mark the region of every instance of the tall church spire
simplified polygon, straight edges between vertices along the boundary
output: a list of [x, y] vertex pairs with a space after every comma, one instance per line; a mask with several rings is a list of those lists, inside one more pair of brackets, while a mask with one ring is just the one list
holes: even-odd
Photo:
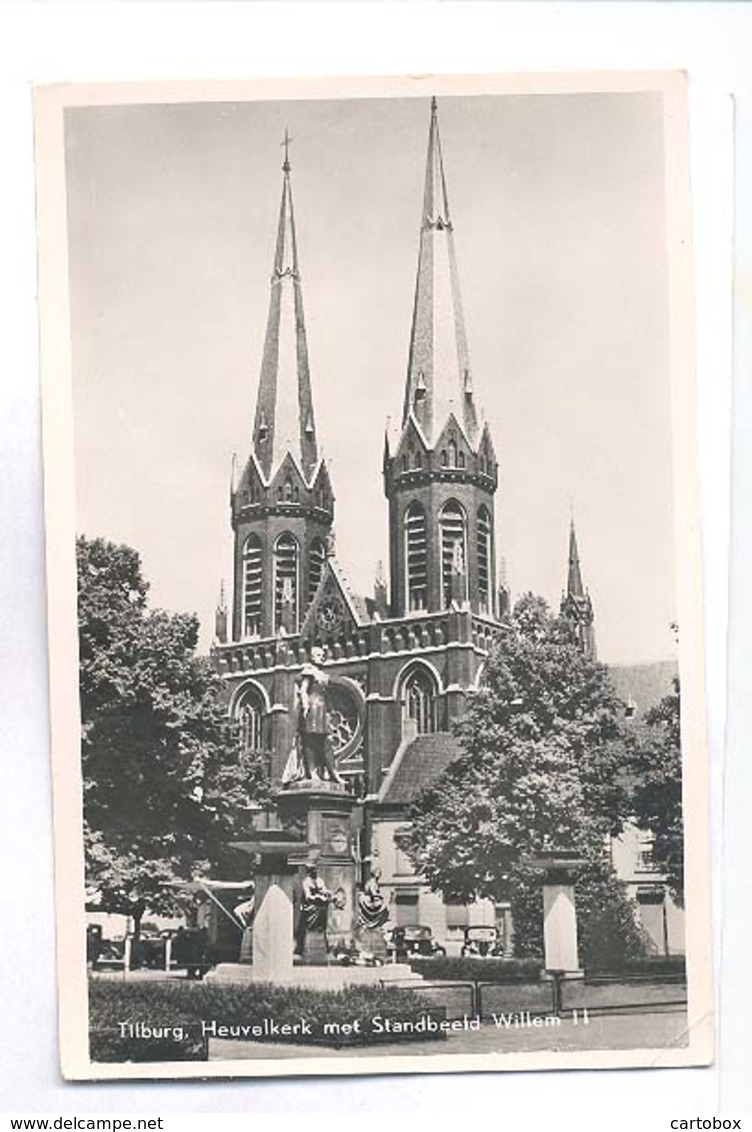
[[292, 195], [289, 154], [290, 137], [286, 130], [284, 142], [283, 184], [271, 285], [271, 293], [253, 433], [252, 446], [260, 467], [267, 481], [275, 474], [289, 452], [305, 480], [309, 482], [318, 462], [316, 437]]
[[234, 533], [234, 563], [232, 637], [233, 641], [297, 633], [320, 580], [334, 511], [334, 499], [327, 466], [318, 453], [311, 388], [289, 161], [289, 134], [285, 131], [282, 194], [274, 253], [269, 307], [250, 454], [240, 477], [233, 475], [231, 489], [231, 520]]
[[596, 659], [596, 649], [593, 608], [591, 599], [583, 584], [574, 519], [570, 523], [567, 582], [566, 592], [562, 596], [560, 608], [560, 616], [571, 624], [582, 652], [591, 658]]
[[578, 548], [574, 520], [572, 519], [570, 523], [568, 566], [567, 591], [567, 595], [579, 598], [585, 596], [581, 573]]
[[418, 264], [405, 399], [402, 422], [403, 428], [412, 414], [419, 425], [429, 447], [434, 445], [452, 412], [463, 431], [468, 443], [475, 448], [478, 437], [478, 424], [454, 247], [453, 226], [450, 213], [439, 131], [436, 100], [432, 99]]
[[383, 464], [384, 486], [390, 513], [390, 611], [392, 616], [466, 608], [481, 616], [494, 619], [498, 609], [495, 576], [494, 496], [498, 483], [498, 468], [488, 424], [479, 425], [462, 311], [436, 103], [432, 99], [421, 220], [418, 265], [403, 412], [398, 436], [386, 435]]

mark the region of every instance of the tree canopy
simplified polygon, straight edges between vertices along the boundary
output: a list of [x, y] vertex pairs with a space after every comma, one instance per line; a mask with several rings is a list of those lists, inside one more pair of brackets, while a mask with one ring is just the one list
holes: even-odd
[[677, 678], [672, 692], [645, 716], [644, 725], [635, 732], [631, 764], [634, 776], [632, 806], [637, 824], [653, 834], [652, 858], [656, 869], [664, 874], [668, 886], [678, 904], [683, 904], [684, 888], [684, 839], [682, 805], [682, 767], [680, 733], [680, 686]]
[[454, 728], [464, 752], [415, 803], [407, 848], [416, 865], [434, 889], [459, 898], [489, 897], [496, 902], [511, 900], [518, 954], [540, 953], [542, 945], [541, 876], [530, 866], [530, 858], [547, 849], [572, 849], [588, 861], [577, 890], [590, 893], [580, 909], [581, 939], [587, 959], [594, 960], [599, 933], [588, 932], [586, 911], [619, 925], [608, 945], [624, 955], [642, 952], [642, 937], [607, 857], [608, 838], [619, 833], [630, 806], [624, 775], [626, 748], [622, 706], [610, 681], [607, 668], [581, 653], [568, 622], [552, 615], [543, 600], [529, 594], [520, 599], [508, 621], [506, 634], [488, 656], [482, 688], [470, 695], [467, 712]]
[[135, 550], [99, 539], [77, 541], [81, 719], [87, 887], [89, 898], [108, 908], [140, 916], [146, 906], [153, 911], [171, 911], [181, 904], [176, 882], [204, 872], [240, 830], [250, 795], [264, 799], [265, 771], [258, 761], [249, 764], [240, 757], [237, 737], [227, 717], [224, 687], [210, 661], [197, 655], [198, 623], [196, 616], [149, 609], [139, 556]]

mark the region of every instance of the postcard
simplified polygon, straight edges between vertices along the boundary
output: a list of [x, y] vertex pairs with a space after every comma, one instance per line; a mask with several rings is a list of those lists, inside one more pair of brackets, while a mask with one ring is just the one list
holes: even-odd
[[700, 536], [696, 454], [686, 76], [645, 72], [53, 86], [35, 91], [42, 368], [61, 1066], [68, 1079], [304, 1075], [708, 1064], [713, 1054]]

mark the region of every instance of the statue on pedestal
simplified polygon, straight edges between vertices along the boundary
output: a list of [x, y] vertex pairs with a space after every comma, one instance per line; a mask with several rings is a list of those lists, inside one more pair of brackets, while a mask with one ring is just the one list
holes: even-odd
[[295, 940], [295, 953], [303, 956], [307, 933], [326, 933], [328, 906], [332, 899], [332, 894], [319, 876], [317, 867], [312, 864], [306, 867], [306, 875], [302, 882], [300, 907]]
[[325, 657], [324, 649], [316, 647], [311, 650], [311, 661], [304, 665], [296, 684], [297, 727], [295, 743], [282, 776], [283, 787], [300, 782], [330, 782], [342, 784], [342, 779], [337, 772], [328, 749], [328, 720], [325, 694], [328, 678], [320, 667]]
[[385, 899], [380, 886], [380, 869], [374, 867], [358, 895], [358, 917], [360, 926], [370, 930], [376, 930], [382, 927], [386, 923], [389, 914]]

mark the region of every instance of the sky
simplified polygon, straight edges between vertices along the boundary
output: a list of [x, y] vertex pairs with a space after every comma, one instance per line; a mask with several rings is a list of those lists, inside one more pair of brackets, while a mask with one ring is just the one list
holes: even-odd
[[[153, 604], [200, 615], [203, 647], [209, 646], [221, 578], [231, 587], [230, 466], [235, 451], [242, 466], [248, 455], [265, 328], [282, 178], [282, 137], [289, 126], [294, 201], [317, 430], [334, 485], [337, 557], [356, 591], [371, 594], [377, 561], [389, 559], [381, 466], [385, 421], [402, 413], [430, 110], [422, 97], [82, 107], [66, 110], [66, 161], [78, 530], [134, 546], [141, 554]], [[570, 515], [575, 517], [584, 579], [593, 599], [599, 656], [615, 664], [674, 657], [675, 583], [672, 494], [665, 194], [661, 95], [649, 93], [448, 96], [439, 99], [439, 123], [476, 398], [489, 422], [499, 463], [495, 538], [514, 595], [531, 589], [556, 606], [565, 582]]]

